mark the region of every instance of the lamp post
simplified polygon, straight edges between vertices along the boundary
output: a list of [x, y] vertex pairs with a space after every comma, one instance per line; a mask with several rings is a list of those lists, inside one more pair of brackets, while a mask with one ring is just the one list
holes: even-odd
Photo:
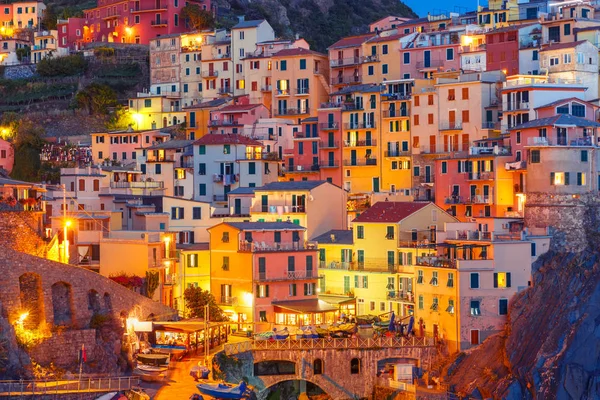
[[69, 261], [69, 243], [67, 235], [68, 234], [67, 230], [71, 225], [72, 224], [70, 220], [65, 219], [63, 230], [64, 228], [63, 235], [63, 252], [64, 250], [63, 259], [64, 263], [68, 263]]

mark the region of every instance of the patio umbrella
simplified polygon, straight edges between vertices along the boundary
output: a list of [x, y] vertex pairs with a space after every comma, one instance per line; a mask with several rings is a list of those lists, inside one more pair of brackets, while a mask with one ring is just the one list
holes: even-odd
[[390, 318], [390, 320], [388, 330], [393, 332], [394, 331], [396, 330], [395, 323], [395, 313], [392, 311]]
[[411, 316], [409, 320], [407, 331], [407, 336], [411, 334], [413, 329], [414, 323], [414, 316]]

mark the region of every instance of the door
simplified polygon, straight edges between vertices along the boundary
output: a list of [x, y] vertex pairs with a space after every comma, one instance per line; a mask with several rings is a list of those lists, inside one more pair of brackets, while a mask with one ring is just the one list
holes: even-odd
[[489, 203], [490, 188], [490, 186], [489, 185], [485, 185], [484, 184], [483, 189], [484, 202]]
[[234, 214], [237, 215], [241, 215], [241, 199], [235, 199], [234, 202]]
[[268, 195], [262, 195], [261, 198], [261, 211], [264, 212], [268, 212]]
[[432, 166], [425, 166], [425, 183], [430, 183], [432, 182], [431, 167]]
[[371, 146], [372, 144], [371, 132], [369, 131], [367, 131], [366, 134], [366, 144], [367, 146]]
[[334, 116], [334, 114], [330, 114], [332, 113], [328, 114], [328, 127], [331, 128], [335, 127]]
[[373, 180], [373, 192], [378, 193], [380, 191], [379, 186], [379, 177], [374, 177]]
[[456, 111], [454, 110], [450, 110], [449, 113], [449, 124], [448, 128], [451, 129], [453, 129], [455, 125], [456, 121]]
[[471, 330], [471, 344], [474, 345], [478, 345], [480, 342], [479, 334], [479, 330]]
[[359, 269], [362, 269], [364, 266], [364, 250], [357, 250], [357, 260]]
[[424, 57], [424, 68], [429, 68], [431, 65], [430, 51], [429, 50], [425, 50], [423, 55]]
[[563, 146], [567, 144], [567, 132], [566, 128], [557, 128], [557, 144], [559, 145], [563, 145]]
[[332, 148], [333, 146], [334, 148], [334, 133], [330, 132], [329, 134], [328, 132], [328, 147]]
[[357, 165], [357, 151], [355, 150], [351, 150], [351, 165]]
[[333, 166], [335, 165], [334, 160], [334, 154], [333, 152], [329, 152], [328, 155], [328, 164], [329, 166]]

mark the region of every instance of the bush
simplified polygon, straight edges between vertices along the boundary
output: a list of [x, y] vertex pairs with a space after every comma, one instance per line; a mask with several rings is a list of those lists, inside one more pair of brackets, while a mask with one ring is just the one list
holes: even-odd
[[66, 56], [55, 58], [46, 58], [40, 61], [37, 65], [37, 71], [40, 76], [45, 77], [67, 76], [83, 74], [86, 71], [87, 63], [83, 56], [79, 54]]
[[100, 47], [95, 49], [94, 50], [94, 55], [97, 57], [111, 57], [115, 55], [115, 51], [113, 48], [105, 47]]

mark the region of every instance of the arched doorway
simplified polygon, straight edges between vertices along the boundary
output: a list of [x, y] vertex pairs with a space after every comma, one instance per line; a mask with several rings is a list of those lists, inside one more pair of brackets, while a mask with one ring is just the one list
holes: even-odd
[[19, 277], [20, 302], [22, 312], [29, 314], [23, 323], [24, 327], [28, 329], [36, 329], [45, 319], [43, 293], [41, 281], [41, 277], [35, 273], [25, 273]]
[[306, 380], [299, 379], [297, 380], [286, 380], [275, 384], [265, 389], [263, 393], [261, 393], [261, 398], [268, 400], [276, 400], [283, 399], [298, 398], [301, 393], [306, 393], [309, 397], [318, 396], [318, 398], [323, 400], [328, 399], [332, 399], [332, 397], [325, 392], [321, 387], [314, 383]]
[[71, 325], [73, 322], [73, 305], [71, 285], [61, 281], [52, 285], [52, 298], [54, 319], [54, 325]]

